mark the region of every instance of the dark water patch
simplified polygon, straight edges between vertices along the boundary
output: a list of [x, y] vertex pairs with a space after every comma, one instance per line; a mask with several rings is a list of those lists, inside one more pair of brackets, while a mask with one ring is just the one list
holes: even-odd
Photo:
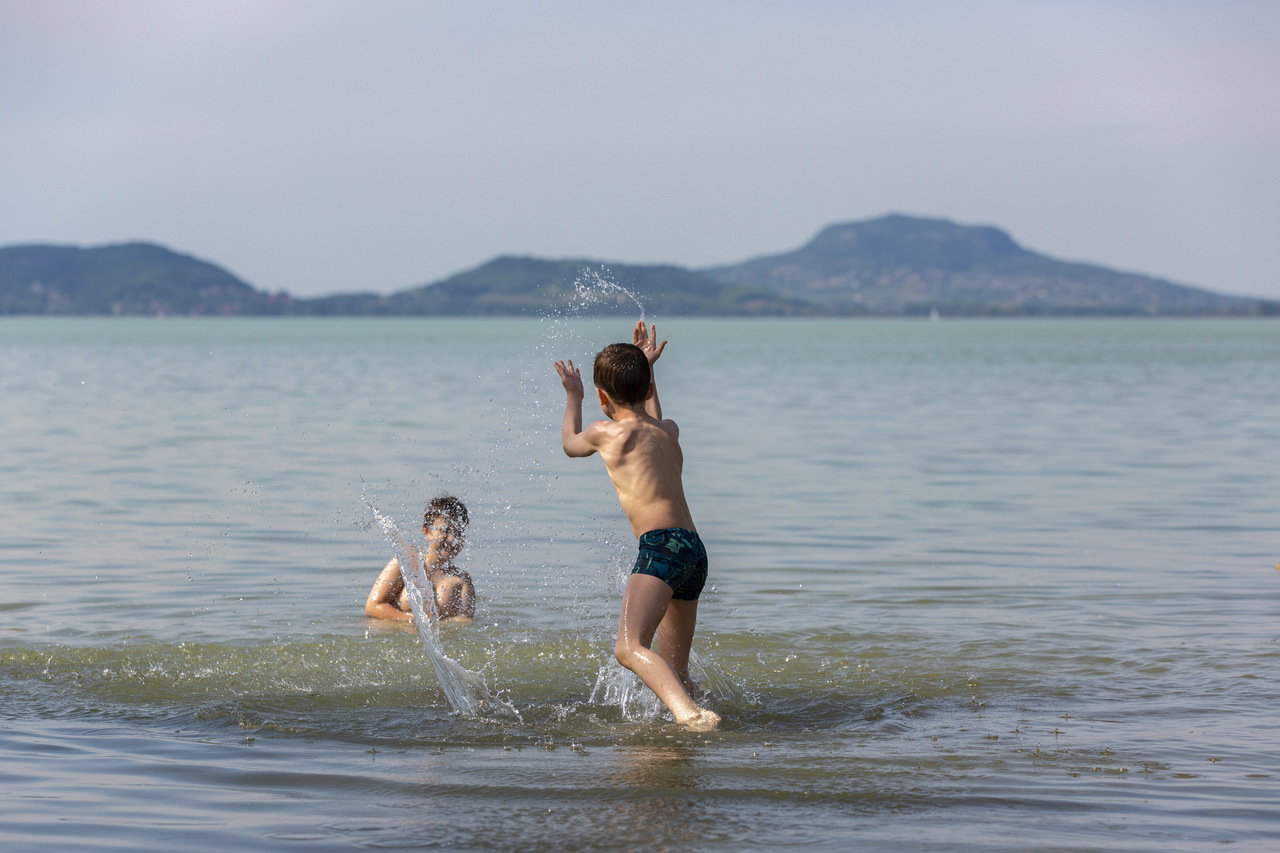
[[26, 609], [27, 608], [38, 606], [37, 602], [5, 602], [0, 604], [0, 612], [8, 612]]

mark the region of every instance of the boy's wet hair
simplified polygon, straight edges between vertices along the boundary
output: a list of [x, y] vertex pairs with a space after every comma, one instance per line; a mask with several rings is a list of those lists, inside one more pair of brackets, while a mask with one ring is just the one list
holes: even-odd
[[604, 390], [613, 401], [627, 405], [642, 404], [647, 397], [652, 377], [650, 364], [645, 354], [637, 345], [625, 343], [615, 343], [604, 348], [594, 359], [593, 380], [597, 388]]
[[468, 512], [464, 504], [457, 498], [451, 495], [442, 495], [431, 500], [427, 506], [424, 517], [424, 526], [429, 527], [437, 516], [444, 517], [454, 529], [456, 534], [461, 535], [465, 530], [469, 522]]

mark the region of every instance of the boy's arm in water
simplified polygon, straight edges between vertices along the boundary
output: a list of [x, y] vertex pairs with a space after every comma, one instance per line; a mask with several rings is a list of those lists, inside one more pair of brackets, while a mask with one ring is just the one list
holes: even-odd
[[566, 392], [566, 406], [562, 429], [562, 444], [565, 454], [571, 457], [585, 457], [597, 452], [598, 446], [597, 435], [599, 431], [595, 422], [584, 431], [582, 424], [582, 410], [584, 391], [579, 369], [570, 361], [555, 361], [553, 365], [562, 382]]
[[471, 622], [474, 616], [475, 604], [475, 592], [470, 576], [463, 571], [456, 574], [446, 575], [437, 582], [434, 587], [437, 611], [442, 619], [448, 618], [458, 622]]
[[646, 400], [645, 409], [647, 414], [658, 420], [662, 420], [661, 408], [656, 387], [656, 374], [654, 370], [654, 365], [667, 344], [667, 340], [658, 343], [656, 333], [656, 324], [652, 324], [647, 330], [643, 321], [638, 321], [633, 333], [633, 344], [643, 351], [650, 365], [652, 394]]
[[366, 601], [365, 613], [367, 617], [402, 622], [413, 622], [413, 615], [400, 610], [396, 603], [403, 588], [403, 582], [397, 558], [392, 558], [376, 579]]

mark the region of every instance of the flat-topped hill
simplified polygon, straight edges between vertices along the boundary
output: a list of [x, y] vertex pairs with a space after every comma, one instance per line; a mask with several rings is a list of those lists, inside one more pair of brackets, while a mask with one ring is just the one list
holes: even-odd
[[1258, 301], [1224, 295], [1139, 274], [1122, 272], [1091, 264], [1061, 261], [1027, 250], [998, 228], [957, 224], [946, 220], [891, 215], [875, 219], [829, 226], [801, 248], [702, 271], [725, 281], [766, 288], [791, 297], [827, 306], [833, 311], [885, 315], [927, 313], [994, 315], [1183, 315], [1250, 313]]

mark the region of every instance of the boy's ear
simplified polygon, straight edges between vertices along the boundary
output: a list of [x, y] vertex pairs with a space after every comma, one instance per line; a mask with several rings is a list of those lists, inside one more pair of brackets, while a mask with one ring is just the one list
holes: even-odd
[[606, 407], [609, 403], [609, 398], [607, 393], [604, 389], [596, 388], [600, 404], [602, 408]]

